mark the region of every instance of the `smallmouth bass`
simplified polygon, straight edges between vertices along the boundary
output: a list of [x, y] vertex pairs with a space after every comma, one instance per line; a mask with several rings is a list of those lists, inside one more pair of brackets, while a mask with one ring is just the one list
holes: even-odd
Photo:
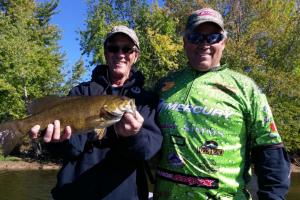
[[52, 96], [39, 99], [32, 103], [31, 110], [32, 115], [23, 119], [6, 122], [0, 124], [0, 148], [5, 156], [9, 154], [17, 144], [21, 144], [24, 136], [29, 133], [30, 129], [35, 125], [41, 125], [41, 130], [46, 129], [47, 125], [51, 123], [56, 119], [60, 120], [61, 126], [61, 133], [67, 125], [71, 126], [72, 134], [77, 134], [86, 133], [92, 131], [96, 132], [98, 139], [102, 139], [105, 132], [105, 128], [112, 125], [120, 120], [126, 111], [135, 115], [136, 110], [135, 101], [127, 97], [116, 96], [112, 95], [106, 95], [102, 96], [85, 96], [63, 97], [56, 97]]

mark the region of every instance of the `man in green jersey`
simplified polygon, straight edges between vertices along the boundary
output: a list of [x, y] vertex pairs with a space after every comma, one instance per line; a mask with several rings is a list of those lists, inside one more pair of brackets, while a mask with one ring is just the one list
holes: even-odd
[[185, 52], [189, 62], [183, 70], [174, 73], [163, 79], [157, 87], [161, 98], [159, 118], [160, 126], [164, 136], [161, 158], [157, 171], [157, 184], [155, 185], [154, 198], [159, 200], [168, 199], [233, 199], [237, 200], [252, 199], [246, 189], [246, 184], [249, 180], [250, 163], [254, 165], [254, 170], [258, 177], [258, 197], [263, 200], [274, 199], [284, 199], [290, 183], [289, 175], [290, 167], [288, 156], [285, 150], [280, 136], [277, 131], [271, 111], [265, 96], [251, 79], [230, 69], [225, 65], [220, 64], [222, 53], [226, 45], [227, 37], [221, 13], [209, 8], [204, 8], [194, 12], [189, 16], [183, 37]]

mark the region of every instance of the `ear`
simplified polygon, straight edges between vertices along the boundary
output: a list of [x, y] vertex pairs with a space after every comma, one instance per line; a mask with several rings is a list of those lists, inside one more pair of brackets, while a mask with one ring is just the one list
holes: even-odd
[[222, 49], [224, 50], [228, 40], [228, 38], [225, 38], [222, 42], [221, 40]]
[[224, 41], [224, 42], [226, 45], [229, 39], [227, 36]]
[[140, 55], [137, 51], [135, 55], [134, 62], [133, 61], [134, 65], [137, 61]]

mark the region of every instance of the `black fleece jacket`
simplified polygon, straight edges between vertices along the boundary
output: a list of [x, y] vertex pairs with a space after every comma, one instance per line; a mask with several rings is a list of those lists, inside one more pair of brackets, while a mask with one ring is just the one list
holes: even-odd
[[63, 149], [64, 155], [64, 160], [63, 165], [57, 177], [57, 184], [52, 193], [54, 199], [72, 199], [93, 200], [97, 199], [114, 200], [128, 200], [147, 199], [148, 194], [146, 176], [144, 169], [145, 161], [154, 156], [161, 146], [162, 140], [161, 132], [155, 122], [155, 109], [159, 100], [154, 94], [147, 92], [142, 88], [144, 83], [144, 78], [141, 73], [134, 70], [131, 71], [130, 76], [122, 88], [113, 88], [110, 83], [108, 77], [107, 66], [101, 65], [95, 68], [93, 72], [91, 81], [82, 83], [71, 90], [69, 95], [74, 96], [82, 95], [89, 96], [112, 94], [122, 95], [134, 98], [136, 103], [138, 112], [143, 116], [144, 120], [143, 126], [136, 136], [126, 137], [118, 137], [112, 127], [107, 128], [105, 137], [100, 141], [95, 141], [94, 133], [83, 134], [79, 135], [72, 135], [71, 139], [65, 142]]

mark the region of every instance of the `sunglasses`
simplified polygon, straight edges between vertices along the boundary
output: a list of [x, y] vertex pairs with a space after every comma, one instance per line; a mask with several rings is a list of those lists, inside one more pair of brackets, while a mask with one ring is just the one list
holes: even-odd
[[135, 47], [125, 46], [119, 47], [121, 46], [110, 45], [112, 46], [107, 46], [106, 49], [108, 52], [113, 53], [119, 53], [121, 49], [122, 54], [123, 53], [128, 54], [134, 53], [132, 52], [136, 51], [136, 48]]
[[214, 33], [205, 35], [205, 34], [196, 33], [192, 33], [187, 35], [187, 39], [190, 43], [195, 44], [202, 44], [206, 41], [209, 44], [213, 44], [218, 43], [224, 39], [224, 35], [220, 33]]

